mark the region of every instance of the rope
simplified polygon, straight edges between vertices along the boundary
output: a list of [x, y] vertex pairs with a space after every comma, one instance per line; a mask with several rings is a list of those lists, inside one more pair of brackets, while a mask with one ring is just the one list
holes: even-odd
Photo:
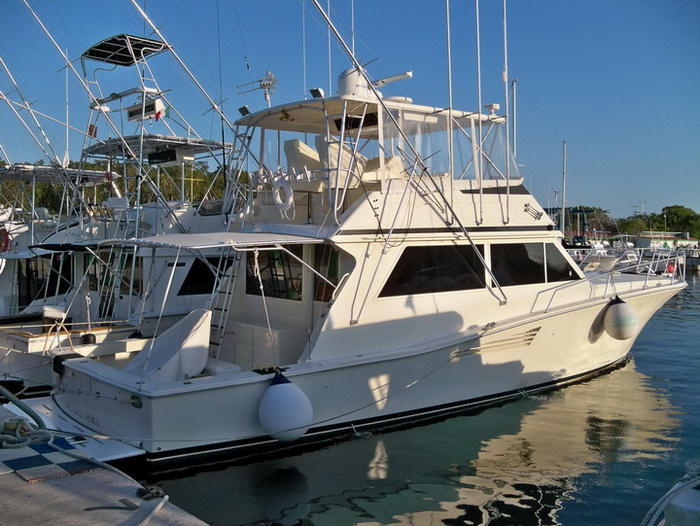
[[50, 440], [52, 436], [50, 432], [44, 429], [35, 429], [23, 418], [18, 417], [9, 419], [4, 421], [2, 430], [0, 432], [0, 448], [5, 449], [16, 449], [25, 447]]
[[159, 486], [145, 486], [127, 474], [108, 464], [78, 452], [65, 449], [53, 443], [55, 436], [51, 430], [47, 429], [41, 417], [29, 406], [1, 385], [0, 386], [0, 393], [28, 415], [35, 421], [36, 427], [29, 423], [25, 418], [19, 417], [9, 419], [4, 421], [2, 430], [0, 434], [0, 448], [9, 449], [16, 449], [40, 443], [45, 443], [51, 448], [56, 451], [78, 460], [89, 462], [101, 468], [121, 476], [137, 486], [137, 495], [146, 501], [157, 498], [161, 501], [150, 513], [149, 518], [157, 513], [168, 500], [168, 497]]

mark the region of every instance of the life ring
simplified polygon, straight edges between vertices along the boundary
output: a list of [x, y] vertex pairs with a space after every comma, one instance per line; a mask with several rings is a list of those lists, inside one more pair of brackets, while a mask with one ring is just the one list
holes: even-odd
[[283, 212], [289, 211], [294, 205], [294, 197], [293, 190], [289, 182], [283, 179], [281, 179], [274, 182], [272, 186], [272, 195], [275, 203]]
[[10, 243], [10, 237], [9, 233], [6, 228], [0, 228], [0, 253], [7, 251], [9, 247]]

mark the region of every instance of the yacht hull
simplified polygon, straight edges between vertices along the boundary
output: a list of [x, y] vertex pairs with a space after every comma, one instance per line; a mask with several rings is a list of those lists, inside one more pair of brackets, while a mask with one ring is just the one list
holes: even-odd
[[[302, 440], [318, 440], [335, 433], [364, 428], [412, 423], [418, 418], [504, 401], [531, 392], [552, 388], [597, 374], [625, 360], [636, 337], [619, 341], [606, 334], [601, 321], [608, 301], [597, 300], [524, 319], [453, 344], [408, 355], [380, 356], [368, 361], [369, 352], [354, 361], [317, 363], [310, 361], [288, 367], [284, 374], [310, 398], [314, 412], [313, 424]], [[63, 372], [54, 394], [57, 405], [71, 418], [90, 429], [144, 450], [153, 460], [170, 461], [211, 452], [223, 453], [257, 447], [284, 448], [286, 444], [270, 438], [260, 426], [258, 414], [259, 403], [273, 375], [242, 372], [196, 378], [173, 385], [163, 384], [162, 389], [147, 391], [116, 382], [87, 360], [78, 360]], [[641, 328], [662, 305], [683, 288], [684, 283], [631, 294], [624, 298], [637, 313]]]

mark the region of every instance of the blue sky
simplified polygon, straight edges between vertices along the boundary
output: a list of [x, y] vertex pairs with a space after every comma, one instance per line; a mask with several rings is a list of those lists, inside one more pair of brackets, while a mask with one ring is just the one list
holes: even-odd
[[[698, 0], [590, 0], [585, 2], [562, 0], [512, 0], [508, 1], [510, 74], [518, 79], [518, 158], [526, 183], [544, 205], [553, 202], [553, 190], [561, 187], [561, 141], [567, 140], [569, 156], [568, 202], [602, 206], [617, 216], [629, 215], [643, 200], [646, 211], [657, 211], [666, 204], [683, 204], [700, 212], [700, 8]], [[280, 79], [273, 103], [303, 98], [302, 11], [306, 12], [307, 86], [328, 88], [326, 31], [312, 5], [298, 0], [146, 0], [146, 10], [210, 93], [218, 100], [220, 83], [218, 43], [220, 34], [223, 95], [227, 112], [235, 119], [239, 105], [260, 109], [264, 104], [261, 94], [236, 95], [236, 85], [262, 77], [269, 68]], [[357, 55], [375, 78], [413, 69], [415, 77], [385, 88], [385, 95], [409, 95], [417, 104], [447, 105], [444, 1], [355, 0]], [[62, 119], [64, 114], [64, 79], [60, 57], [19, 0], [3, 0], [0, 52], [35, 109]], [[30, 0], [69, 57], [76, 58], [92, 44], [116, 33], [144, 34], [143, 21], [128, 0]], [[458, 109], [476, 110], [474, 0], [452, 0], [454, 103]], [[483, 102], [504, 102], [501, 74], [503, 62], [501, 0], [480, 0]], [[206, 104], [168, 56], [160, 56], [151, 62], [162, 87], [172, 88], [171, 97], [203, 136], [218, 137], [218, 126]], [[34, 160], [43, 156], [4, 104], [0, 108], [0, 141], [13, 161]], [[69, 78], [71, 124], [85, 128], [87, 99], [76, 79]], [[108, 93], [136, 85], [134, 71], [126, 70], [103, 76], [103, 89]], [[350, 39], [351, 0], [332, 0], [332, 18]], [[349, 63], [334, 41], [332, 56], [333, 80]], [[62, 153], [65, 136], [60, 126], [45, 125], [53, 142]], [[71, 134], [71, 158], [79, 157], [80, 136]], [[9, 92], [9, 81], [0, 74], [0, 91]]]

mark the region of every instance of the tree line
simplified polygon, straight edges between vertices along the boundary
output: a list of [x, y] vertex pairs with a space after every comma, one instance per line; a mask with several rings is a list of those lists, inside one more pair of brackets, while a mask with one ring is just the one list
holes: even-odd
[[688, 232], [691, 237], [700, 238], [700, 214], [692, 209], [682, 205], [669, 205], [662, 208], [658, 213], [634, 214], [628, 217], [614, 218], [608, 211], [601, 208], [582, 205], [567, 208], [567, 231], [576, 229], [577, 223], [585, 225], [589, 231], [594, 230], [608, 232], [612, 234], [624, 234], [637, 235], [643, 231], [650, 231]]

